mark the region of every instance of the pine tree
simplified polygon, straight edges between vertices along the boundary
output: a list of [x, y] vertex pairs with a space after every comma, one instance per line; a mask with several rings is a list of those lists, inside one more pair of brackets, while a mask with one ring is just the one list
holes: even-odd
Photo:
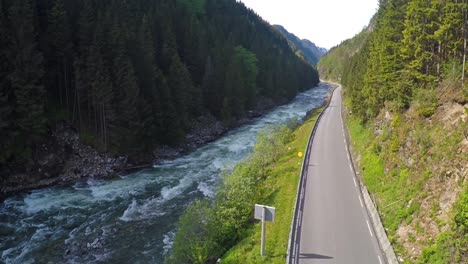
[[189, 73], [185, 65], [181, 62], [179, 57], [177, 53], [174, 53], [172, 58], [171, 65], [169, 69], [168, 78], [168, 83], [173, 101], [173, 103], [176, 108], [177, 113], [183, 124], [189, 125], [189, 118], [191, 114], [191, 110], [195, 109], [196, 107], [193, 103], [194, 98], [190, 96], [194, 95], [193, 91], [195, 90]]
[[11, 61], [13, 69], [8, 76], [15, 98], [15, 124], [19, 129], [19, 136], [16, 140], [15, 144], [21, 145], [25, 144], [29, 145], [36, 140], [38, 136], [45, 132], [45, 124], [46, 120], [44, 114], [45, 92], [44, 88], [41, 82], [44, 72], [42, 55], [37, 49], [35, 23], [34, 25], [35, 10], [31, 0], [19, 0], [12, 3], [9, 12], [9, 17], [11, 28], [11, 36], [10, 51], [8, 55], [8, 60]]
[[48, 75], [50, 75], [57, 90], [54, 94], [57, 95], [60, 106], [70, 112], [73, 112], [73, 107], [75, 100], [73, 100], [73, 93], [71, 89], [71, 54], [72, 46], [70, 28], [66, 12], [65, 12], [63, 0], [55, 0], [53, 6], [48, 16], [49, 20], [49, 24], [48, 31], [50, 47], [49, 46], [50, 54], [48, 57], [50, 68], [48, 71]]
[[220, 108], [217, 102], [219, 101], [220, 93], [216, 86], [215, 79], [216, 78], [215, 74], [215, 70], [211, 56], [207, 56], [204, 69], [204, 74], [202, 86], [203, 95], [204, 103], [204, 107], [210, 110], [211, 113], [216, 113]]
[[185, 134], [184, 125], [183, 120], [180, 115], [177, 106], [172, 102], [177, 101], [172, 98], [172, 95], [169, 86], [162, 74], [158, 74], [157, 83], [157, 87], [161, 100], [162, 105], [163, 113], [161, 117], [162, 121], [162, 142], [172, 145], [176, 145], [180, 143], [184, 142]]
[[395, 101], [398, 108], [406, 107], [409, 102], [410, 91], [408, 91], [408, 86], [400, 83], [399, 80], [402, 73], [402, 67], [403, 63], [400, 54], [400, 43], [403, 37], [402, 32], [404, 28], [403, 20], [405, 12], [405, 1], [399, 0], [395, 0], [383, 4], [380, 9], [374, 30], [375, 32], [369, 38], [369, 60], [367, 64], [367, 69], [364, 78], [364, 85], [362, 89], [363, 102], [364, 111], [360, 111], [364, 114], [365, 119], [374, 117], [383, 105], [385, 101]]
[[414, 0], [409, 2], [406, 15], [405, 24], [405, 28], [403, 32], [402, 53], [403, 59], [406, 65], [405, 70], [405, 78], [409, 79], [409, 85], [419, 84], [423, 86], [433, 86], [437, 73], [434, 57], [438, 43], [434, 35], [439, 26], [439, 19], [440, 15], [438, 11], [440, 8], [438, 1]]
[[[139, 87], [136, 80], [133, 67], [126, 51], [126, 42], [123, 35], [117, 33], [116, 39], [112, 41], [117, 44], [116, 51], [115, 49], [116, 55], [112, 66], [114, 103], [113, 108], [116, 109], [116, 122], [112, 140], [113, 144], [120, 144], [117, 148], [129, 151], [136, 145], [138, 131], [142, 130], [142, 125], [140, 121], [137, 104], [139, 99], [140, 94]], [[115, 30], [122, 32], [121, 28]]]
[[257, 80], [258, 70], [257, 65], [258, 61], [255, 54], [239, 45], [235, 50], [237, 59], [240, 61], [240, 66], [242, 70], [243, 79], [244, 81], [241, 85], [241, 92], [239, 95], [240, 97], [245, 98], [245, 107], [250, 110], [254, 105], [256, 100], [257, 92]]
[[11, 65], [8, 60], [7, 54], [8, 48], [8, 32], [6, 26], [7, 22], [5, 18], [7, 17], [3, 8], [3, 0], [0, 0], [0, 145], [2, 145], [2, 153], [0, 153], [0, 164], [12, 156], [13, 145], [12, 139], [15, 135], [16, 128], [13, 127], [12, 122], [14, 119], [13, 115], [14, 111], [13, 98], [13, 94], [8, 76], [11, 70]]

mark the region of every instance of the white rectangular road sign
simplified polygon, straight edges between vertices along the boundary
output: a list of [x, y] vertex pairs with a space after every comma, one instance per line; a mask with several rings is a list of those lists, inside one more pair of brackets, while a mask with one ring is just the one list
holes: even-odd
[[262, 220], [263, 209], [265, 208], [265, 216], [264, 221], [270, 222], [274, 222], [275, 216], [275, 209], [274, 207], [264, 206], [266, 205], [255, 204], [255, 213], [254, 215], [255, 219]]

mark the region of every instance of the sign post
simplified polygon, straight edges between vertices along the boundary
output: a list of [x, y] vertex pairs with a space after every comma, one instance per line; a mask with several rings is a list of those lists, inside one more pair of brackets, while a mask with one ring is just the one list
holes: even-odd
[[266, 240], [265, 242], [266, 236], [266, 222], [274, 222], [275, 214], [275, 209], [276, 208], [263, 205], [255, 204], [255, 219], [261, 220], [262, 221], [262, 225], [261, 246], [261, 256], [265, 256], [265, 246]]

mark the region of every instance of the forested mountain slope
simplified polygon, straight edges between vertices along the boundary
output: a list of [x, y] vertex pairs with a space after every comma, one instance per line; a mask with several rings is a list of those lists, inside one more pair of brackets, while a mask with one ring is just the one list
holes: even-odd
[[345, 40], [341, 44], [337, 46], [332, 48], [326, 55], [319, 60], [317, 66], [319, 73], [321, 79], [339, 82], [347, 64], [352, 56], [356, 54], [361, 49], [373, 27], [369, 26], [361, 31], [361, 32], [351, 39]]
[[[374, 197], [390, 239], [402, 263], [468, 263], [468, 92], [466, 78], [466, 41], [468, 25], [468, 0], [450, 0], [439, 1], [413, 0], [382, 0], [371, 31], [363, 33], [333, 49], [319, 63], [320, 71], [328, 75], [320, 77], [341, 81], [344, 86], [348, 110], [347, 120], [362, 178]], [[362, 43], [350, 49], [349, 43]], [[335, 62], [339, 66], [337, 70], [330, 69]]]
[[143, 153], [150, 153], [158, 145], [181, 145], [201, 116], [217, 120], [228, 126], [247, 116], [250, 111], [262, 107], [283, 103], [292, 98], [300, 91], [315, 86], [318, 82], [317, 72], [307, 63], [296, 56], [284, 38], [266, 22], [242, 4], [234, 0], [113, 0], [109, 1], [87, 0], [0, 0], [0, 144], [2, 148], [0, 164], [29, 159], [34, 148], [57, 122], [64, 120], [72, 123], [79, 133], [100, 150], [137, 156]]
[[300, 39], [295, 35], [286, 30], [283, 26], [279, 25], [273, 25], [291, 44], [291, 45], [296, 51], [302, 57], [313, 65], [316, 65], [320, 59], [327, 51], [325, 48], [317, 47], [314, 43], [309, 40], [305, 39]]

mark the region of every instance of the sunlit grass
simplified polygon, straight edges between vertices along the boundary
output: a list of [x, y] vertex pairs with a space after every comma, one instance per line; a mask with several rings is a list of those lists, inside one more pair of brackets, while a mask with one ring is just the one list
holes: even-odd
[[275, 223], [266, 223], [266, 257], [261, 257], [260, 252], [261, 224], [257, 223], [246, 231], [245, 236], [242, 240], [222, 257], [222, 263], [284, 263], [285, 261], [291, 223], [297, 188], [303, 157], [299, 158], [297, 154], [300, 151], [305, 153], [307, 142], [320, 111], [316, 112], [313, 116], [294, 131], [294, 140], [287, 145], [287, 151], [278, 160], [275, 164], [269, 165], [269, 177], [263, 184], [263, 190], [265, 190], [265, 200], [259, 202], [267, 205], [276, 207], [276, 216]]

